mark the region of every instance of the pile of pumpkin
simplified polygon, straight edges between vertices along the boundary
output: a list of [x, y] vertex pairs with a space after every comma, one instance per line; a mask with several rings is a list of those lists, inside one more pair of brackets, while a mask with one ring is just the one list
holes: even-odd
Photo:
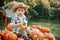
[[[55, 40], [55, 38], [54, 35], [51, 33], [51, 30], [49, 28], [42, 27], [38, 25], [32, 25], [32, 27], [26, 27], [23, 25], [20, 26], [20, 30], [23, 30], [23, 31], [26, 30], [26, 31], [29, 31], [27, 33], [29, 33], [27, 34], [29, 39], [28, 40]], [[22, 36], [20, 36], [19, 37], [15, 34], [12, 31], [13, 28], [8, 24], [7, 29], [8, 29], [8, 31], [5, 30], [0, 31], [0, 38], [1, 40], [25, 40]], [[29, 34], [29, 35], [28, 34]]]

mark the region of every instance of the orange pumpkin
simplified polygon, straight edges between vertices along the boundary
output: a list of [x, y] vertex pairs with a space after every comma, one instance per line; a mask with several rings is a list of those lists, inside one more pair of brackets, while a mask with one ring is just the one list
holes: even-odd
[[37, 27], [41, 32], [46, 33], [44, 32], [50, 33], [52, 31], [48, 28], [42, 27]]
[[55, 38], [53, 34], [49, 33], [45, 33], [44, 35], [46, 36], [43, 37], [49, 40], [55, 40]]
[[17, 40], [17, 35], [13, 33], [9, 33], [9, 40]]
[[9, 32], [2, 38], [5, 40], [17, 40], [17, 36], [14, 34]]
[[7, 32], [3, 37], [4, 40], [9, 40], [9, 34]]
[[31, 32], [30, 35], [30, 37], [34, 40], [36, 40], [37, 36], [35, 33]]
[[34, 40], [38, 39], [37, 38], [37, 35], [33, 28], [31, 29], [33, 30], [31, 30], [29, 35], [31, 39], [32, 38]]
[[32, 28], [37, 28], [37, 26], [36, 25], [32, 25]]
[[44, 38], [44, 36], [42, 32], [37, 29], [32, 29], [36, 32], [38, 39], [43, 38]]
[[1, 35], [1, 30], [0, 32], [0, 37]]
[[7, 32], [4, 30], [1, 31], [1, 36], [4, 36]]
[[41, 32], [37, 34], [38, 39], [44, 38], [44, 36]]
[[34, 28], [38, 29], [44, 33], [44, 32], [48, 32], [48, 33], [52, 31], [48, 28], [42, 27], [40, 26], [42, 25], [35, 26], [37, 25], [32, 25], [32, 28]]
[[9, 23], [7, 26], [7, 29], [10, 31], [12, 31], [12, 27]]
[[6, 36], [7, 32], [4, 30], [1, 31], [1, 36], [2, 36], [4, 40], [7, 40], [4, 38], [8, 38]]
[[15, 34], [8, 32], [7, 32], [3, 30], [1, 33], [2, 36], [4, 40], [17, 40], [17, 36]]
[[24, 25], [20, 25], [20, 30], [25, 30], [25, 26]]
[[0, 38], [1, 40], [1, 35]]

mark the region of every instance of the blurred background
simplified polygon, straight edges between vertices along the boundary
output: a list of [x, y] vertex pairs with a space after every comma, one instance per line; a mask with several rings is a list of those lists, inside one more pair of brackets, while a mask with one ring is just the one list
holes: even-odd
[[28, 19], [28, 26], [35, 25], [40, 25], [44, 27], [47, 27], [51, 29], [53, 34], [55, 35], [56, 39], [56, 40], [60, 40], [60, 0], [0, 0], [0, 30], [5, 29], [6, 25], [10, 22], [11, 18], [14, 14], [10, 11], [12, 5], [11, 2], [16, 1], [26, 3], [24, 4], [29, 5], [30, 8], [29, 8], [27, 12], [29, 14], [26, 14], [26, 15]]

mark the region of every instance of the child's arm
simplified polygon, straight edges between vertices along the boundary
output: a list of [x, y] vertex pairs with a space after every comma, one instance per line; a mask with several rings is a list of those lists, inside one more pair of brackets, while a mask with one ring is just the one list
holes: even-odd
[[16, 25], [15, 21], [16, 23], [16, 19], [14, 18], [12, 18], [11, 21], [10, 25], [13, 27], [17, 27], [21, 25], [23, 24], [21, 23], [17, 23]]
[[28, 20], [27, 18], [24, 18], [24, 24], [27, 28]]
[[11, 25], [14, 27], [17, 27], [23, 24], [20, 23], [15, 24]]

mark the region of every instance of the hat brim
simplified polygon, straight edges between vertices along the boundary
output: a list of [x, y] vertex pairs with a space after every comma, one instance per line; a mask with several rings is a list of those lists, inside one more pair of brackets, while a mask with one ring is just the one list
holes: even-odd
[[19, 8], [23, 8], [26, 12], [28, 10], [28, 6], [24, 6], [14, 5], [11, 10], [13, 11], [11, 12], [17, 12], [15, 11]]

